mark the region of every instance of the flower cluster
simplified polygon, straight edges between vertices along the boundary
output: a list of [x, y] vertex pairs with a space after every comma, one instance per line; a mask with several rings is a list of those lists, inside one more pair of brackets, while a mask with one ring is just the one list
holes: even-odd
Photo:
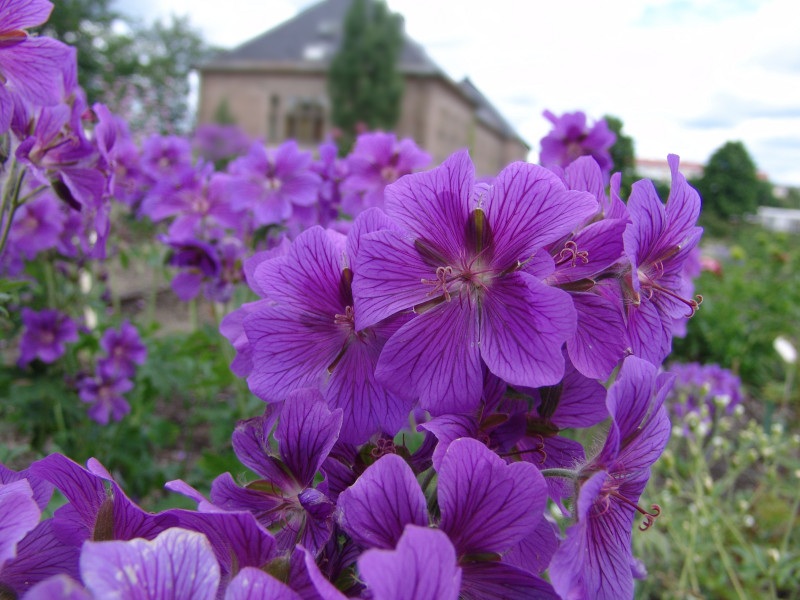
[[[350, 156], [339, 160], [331, 143], [321, 146], [318, 160], [291, 141], [274, 148], [252, 141], [243, 155], [243, 138], [218, 150], [218, 132], [204, 132], [206, 158], [194, 158], [189, 139], [154, 135], [137, 148], [124, 125], [99, 104], [89, 110], [75, 77], [74, 52], [25, 33], [46, 18], [52, 6], [45, 0], [7, 0], [0, 11], [0, 119], [12, 148], [4, 182], [0, 245], [6, 272], [46, 251], [99, 257], [104, 252], [111, 196], [155, 222], [170, 221], [162, 242], [169, 247], [168, 263], [179, 269], [172, 286], [183, 300], [202, 292], [214, 301], [227, 302], [241, 280], [259, 297], [227, 315], [219, 328], [237, 352], [231, 368], [266, 405], [263, 415], [238, 422], [231, 440], [236, 454], [251, 475], [218, 475], [206, 496], [179, 479], [166, 487], [197, 502], [197, 510], [173, 509], [151, 514], [136, 505], [95, 458], [84, 467], [57, 453], [18, 473], [0, 465], [0, 595], [29, 598], [189, 598], [338, 600], [355, 597], [381, 600], [617, 599], [633, 597], [634, 578], [645, 574], [630, 548], [634, 520], [647, 530], [661, 510], [639, 506], [654, 464], [672, 431], [664, 404], [674, 378], [658, 370], [702, 298], [693, 296], [700, 199], [679, 171], [679, 157], [670, 155], [671, 190], [664, 204], [649, 181], [635, 183], [626, 205], [620, 198], [620, 174], [607, 179], [611, 133], [600, 123], [589, 129], [582, 113], [551, 119], [557, 129], [543, 143], [543, 166], [514, 162], [490, 180], [478, 180], [467, 150], [429, 171], [413, 173], [430, 159], [412, 143], [388, 133], [363, 133]], [[104, 424], [130, 410], [124, 396], [147, 351], [128, 322], [103, 334], [95, 374], [77, 384], [92, 418]], [[55, 360], [77, 336], [77, 325], [60, 312], [24, 310], [20, 364]], [[589, 452], [567, 431], [605, 422], [609, 427], [599, 451]], [[67, 499], [50, 517], [42, 519], [54, 488]]]
[[725, 409], [726, 414], [732, 414], [734, 410], [744, 399], [741, 380], [729, 370], [716, 364], [702, 365], [698, 363], [672, 363], [669, 367], [669, 371], [676, 376], [675, 385], [669, 397], [670, 408], [677, 417], [684, 417], [690, 413], [699, 413], [702, 407], [706, 407], [710, 416], [720, 407]]
[[[664, 449], [671, 429], [663, 404], [673, 378], [656, 375], [675, 333], [700, 302], [687, 295], [694, 266], [689, 259], [702, 231], [695, 225], [701, 200], [678, 170], [678, 158], [671, 155], [672, 190], [665, 206], [648, 180], [636, 183], [626, 206], [619, 200], [617, 175], [606, 197], [600, 167], [586, 156], [557, 174], [531, 164], [514, 163], [488, 184], [477, 185], [469, 156], [463, 151], [433, 170], [401, 178], [385, 189], [385, 210], [369, 209], [358, 216], [347, 235], [316, 227], [244, 263], [249, 285], [260, 298], [225, 317], [221, 329], [238, 351], [232, 367], [268, 405], [265, 416], [240, 423], [233, 441], [240, 460], [262, 478], [239, 485], [227, 474], [215, 479], [209, 501], [185, 489], [202, 506], [251, 511], [288, 548], [296, 542], [342, 568], [342, 553], [359, 557], [350, 563], [374, 594], [385, 584], [368, 581], [370, 566], [403, 559], [410, 570], [428, 546], [440, 548], [436, 571], [448, 579], [416, 580], [415, 586], [458, 598], [503, 598], [510, 588], [522, 597], [620, 598], [632, 596], [633, 574], [640, 571], [630, 549], [631, 526], [638, 511], [650, 526], [660, 510], [639, 507], [651, 465]], [[601, 453], [588, 460], [582, 445], [559, 433], [565, 429], [591, 426], [611, 417], [612, 426]], [[553, 524], [543, 516], [548, 497], [573, 519], [560, 543]], [[400, 441], [410, 413], [426, 438], [414, 453]], [[436, 475], [436, 493], [427, 497], [416, 481]], [[278, 454], [269, 448], [269, 432], [277, 418]], [[608, 393], [600, 383], [623, 365]], [[431, 536], [425, 528], [433, 524], [446, 536]], [[318, 485], [311, 471], [318, 469], [325, 475]], [[548, 568], [552, 586], [538, 576]]]
[[[181, 270], [173, 281], [173, 288], [181, 300], [190, 300], [202, 290], [209, 299], [226, 303], [230, 298], [234, 287], [243, 277], [242, 262], [248, 249], [266, 237], [266, 248], [276, 245], [282, 236], [294, 237], [311, 226], [320, 225], [346, 231], [352, 223], [343, 216], [354, 216], [369, 207], [382, 206], [384, 187], [402, 176], [427, 165], [431, 159], [409, 139], [398, 141], [394, 134], [377, 132], [361, 134], [352, 154], [342, 159], [337, 158], [336, 146], [330, 142], [320, 145], [318, 160], [313, 159], [311, 152], [301, 150], [293, 140], [268, 149], [262, 142], [252, 142], [242, 155], [233, 154], [242, 150], [242, 136], [236, 133], [229, 147], [217, 148], [221, 127], [203, 127], [195, 136], [203, 154], [215, 163], [199, 158], [193, 162], [190, 141], [177, 136], [153, 136], [144, 142], [140, 155], [126, 154], [126, 171], [116, 182], [121, 189], [138, 190], [138, 194], [127, 195], [125, 201], [140, 214], [156, 222], [170, 220], [168, 233], [159, 239], [171, 249], [167, 263]], [[215, 164], [224, 165], [224, 170], [216, 170]]]
[[78, 383], [80, 400], [91, 405], [88, 411], [89, 417], [102, 425], [108, 424], [110, 417], [119, 422], [130, 410], [130, 406], [122, 395], [133, 388], [132, 379], [136, 372], [137, 365], [142, 365], [146, 361], [147, 349], [141, 340], [137, 329], [126, 320], [118, 330], [110, 328], [105, 331], [100, 341], [100, 347], [106, 354], [98, 359], [94, 376], [82, 378]]
[[581, 156], [591, 156], [596, 160], [607, 180], [613, 166], [613, 162], [609, 151], [616, 141], [616, 135], [609, 129], [605, 120], [599, 120], [590, 126], [587, 122], [587, 116], [582, 112], [566, 113], [559, 117], [549, 111], [545, 111], [544, 115], [553, 125], [551, 132], [541, 140], [541, 148], [540, 161], [542, 165], [549, 167], [559, 167], [564, 168]]
[[78, 326], [70, 317], [57, 310], [46, 309], [38, 312], [24, 306], [21, 312], [23, 327], [23, 332], [19, 343], [20, 355], [17, 363], [21, 368], [27, 365], [37, 358], [46, 363], [52, 363], [62, 356], [66, 352], [65, 343], [78, 341]]

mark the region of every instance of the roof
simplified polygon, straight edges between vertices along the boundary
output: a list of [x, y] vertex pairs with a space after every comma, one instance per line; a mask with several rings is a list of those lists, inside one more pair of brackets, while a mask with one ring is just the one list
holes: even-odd
[[[225, 67], [237, 63], [241, 65], [257, 62], [296, 63], [312, 63], [321, 69], [325, 68], [341, 45], [345, 17], [352, 0], [324, 0], [300, 12], [297, 16], [250, 40], [231, 50], [220, 53], [202, 65], [201, 69]], [[404, 43], [399, 62], [400, 71], [404, 73], [426, 75], [445, 75], [440, 67], [431, 60], [420, 45], [404, 34]]]
[[[200, 66], [201, 71], [261, 69], [267, 66], [271, 69], [325, 72], [333, 56], [341, 45], [344, 21], [352, 0], [323, 0], [305, 9], [291, 19], [246, 42], [231, 50], [221, 52]], [[404, 43], [399, 62], [399, 70], [406, 75], [428, 76], [437, 77], [476, 107], [476, 116], [480, 121], [506, 138], [517, 140], [525, 146], [530, 147], [500, 114], [497, 110], [468, 78], [457, 84], [430, 58], [420, 44], [404, 34]]]
[[477, 88], [467, 76], [458, 85], [467, 96], [476, 106], [476, 115], [478, 119], [489, 127], [501, 133], [504, 137], [516, 139], [521, 143], [529, 148], [528, 144], [521, 138], [513, 128], [490, 102]]

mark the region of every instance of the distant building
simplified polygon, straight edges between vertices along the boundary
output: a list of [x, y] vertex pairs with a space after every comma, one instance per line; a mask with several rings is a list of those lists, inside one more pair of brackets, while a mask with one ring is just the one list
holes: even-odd
[[[637, 175], [642, 178], [660, 181], [665, 181], [669, 182], [671, 178], [671, 172], [666, 158], [664, 159], [636, 159], [635, 163]], [[680, 161], [680, 170], [687, 180], [695, 179], [701, 177], [704, 171], [704, 165], [700, 163], [696, 163], [685, 161]]]
[[765, 206], [760, 206], [754, 220], [761, 224], [766, 228], [778, 232], [800, 233], [800, 210]]
[[[198, 123], [213, 122], [215, 113], [224, 106], [242, 128], [251, 135], [266, 139], [271, 146], [293, 138], [302, 146], [312, 149], [332, 132], [326, 77], [328, 64], [340, 45], [344, 19], [352, 0], [324, 0], [278, 26], [230, 51], [222, 53], [199, 67], [200, 79]], [[530, 147], [516, 132], [469, 79], [454, 82], [427, 55], [421, 46], [406, 36], [398, 67], [405, 77], [405, 87], [399, 122], [395, 130], [400, 137], [410, 137], [433, 156], [436, 164], [457, 150], [468, 146], [479, 175], [493, 175], [513, 160], [525, 160]]]

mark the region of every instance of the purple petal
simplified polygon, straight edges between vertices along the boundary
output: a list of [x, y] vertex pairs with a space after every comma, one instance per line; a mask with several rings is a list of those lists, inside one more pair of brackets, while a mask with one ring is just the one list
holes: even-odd
[[393, 435], [407, 424], [411, 403], [403, 400], [380, 384], [375, 377], [375, 370], [381, 350], [381, 342], [374, 339], [374, 329], [366, 340], [356, 336], [352, 340], [339, 361], [329, 379], [325, 394], [328, 404], [343, 411], [343, 421], [340, 439], [345, 442], [357, 444], [364, 443], [371, 435], [382, 431]]
[[270, 402], [279, 402], [284, 400], [290, 392], [302, 388], [320, 388], [327, 375], [327, 369], [334, 361], [346, 342], [348, 334], [346, 329], [335, 324], [333, 314], [327, 315], [305, 311], [290, 310], [286, 307], [270, 306], [248, 316], [244, 319], [244, 329], [251, 344], [253, 369], [247, 379], [251, 391], [263, 400]]
[[86, 542], [82, 549], [80, 563], [83, 581], [95, 598], [118, 598], [125, 600], [214, 600], [220, 579], [220, 570], [208, 540], [200, 533], [175, 528], [162, 532], [153, 542], [137, 539], [125, 542]]
[[96, 519], [102, 505], [106, 498], [106, 491], [103, 479], [90, 473], [75, 462], [59, 454], [53, 454], [32, 464], [30, 468], [31, 473], [48, 481], [57, 487], [67, 498], [79, 515], [90, 533], [94, 528]]
[[[293, 242], [286, 257], [262, 262], [256, 270], [254, 278], [267, 297], [295, 308], [332, 316], [344, 310], [345, 302], [340, 291], [343, 266], [342, 257], [323, 228], [317, 226], [305, 231]], [[314, 294], [309, 294], [309, 290], [314, 290]]]
[[287, 586], [272, 576], [258, 569], [251, 567], [246, 567], [240, 571], [227, 587], [224, 600], [302, 600], [300, 596]]
[[64, 71], [70, 57], [69, 47], [59, 41], [45, 37], [29, 37], [15, 46], [3, 48], [0, 65], [3, 75], [20, 95], [33, 104], [41, 106], [54, 105], [60, 100], [63, 94]]
[[376, 371], [376, 378], [400, 396], [410, 399], [418, 397], [421, 406], [435, 415], [450, 413], [466, 413], [477, 407], [481, 397], [482, 381], [477, 331], [478, 311], [456, 299], [439, 305], [403, 325], [387, 342], [381, 354]]
[[620, 511], [616, 500], [609, 499], [610, 505], [604, 509], [595, 508], [595, 502], [608, 476], [607, 472], [599, 471], [583, 484], [579, 493], [577, 514], [578, 521], [567, 529], [566, 537], [552, 559], [549, 572], [554, 587], [563, 597], [588, 598], [603, 600], [618, 600], [622, 598], [633, 598], [634, 591], [631, 570], [631, 529], [634, 511], [629, 505], [623, 505], [630, 510]]
[[527, 261], [541, 247], [562, 237], [597, 212], [597, 201], [591, 194], [584, 192], [567, 191], [560, 179], [543, 167], [519, 162], [508, 166], [497, 177], [484, 208], [494, 236], [495, 248], [494, 263], [500, 266], [509, 266], [518, 261]]
[[277, 405], [269, 405], [262, 416], [249, 419], [238, 422], [232, 436], [233, 447], [239, 461], [254, 472], [280, 488], [285, 490], [290, 488], [291, 477], [280, 462], [272, 456], [273, 452], [270, 445], [270, 434], [278, 415]]
[[56, 575], [33, 586], [24, 596], [24, 600], [92, 600], [91, 596], [80, 584], [70, 577], [66, 575]]
[[385, 204], [387, 214], [413, 233], [415, 237], [432, 245], [441, 253], [448, 257], [459, 257], [464, 243], [464, 234], [472, 196], [475, 176], [474, 167], [467, 151], [463, 150], [452, 155], [438, 167], [425, 172], [407, 175], [385, 189]]
[[354, 484], [339, 496], [340, 524], [357, 543], [365, 547], [394, 548], [403, 533], [404, 527], [408, 524], [424, 526], [428, 524], [427, 507], [425, 497], [411, 469], [403, 459], [396, 455], [389, 454], [382, 457], [367, 469]]
[[431, 300], [431, 287], [422, 283], [421, 280], [436, 280], [436, 267], [425, 262], [411, 239], [405, 237], [393, 230], [381, 230], [361, 236], [358, 253], [354, 261], [354, 275], [352, 287], [356, 307], [355, 316], [356, 329], [361, 330], [399, 312]]
[[203, 534], [210, 545], [224, 576], [243, 567], [262, 567], [276, 556], [276, 542], [274, 536], [257, 522], [252, 514], [244, 512], [226, 512], [202, 513], [179, 509], [175, 509], [167, 512], [175, 518], [179, 527]]
[[438, 530], [408, 525], [398, 543], [396, 550], [370, 550], [361, 555], [358, 561], [358, 569], [372, 592], [374, 600], [458, 600], [461, 581], [461, 570], [457, 564], [455, 550], [446, 535]]
[[16, 557], [17, 543], [30, 531], [36, 526], [39, 521], [41, 513], [33, 497], [33, 492], [27, 480], [23, 479], [4, 485], [0, 485], [0, 569], [7, 560]]
[[441, 462], [444, 457], [449, 446], [456, 439], [464, 437], [471, 438], [477, 438], [479, 431], [479, 424], [477, 418], [471, 415], [444, 414], [419, 425], [420, 429], [430, 431], [436, 436], [437, 444], [432, 456], [434, 469], [438, 472], [441, 467]]
[[0, 463], [0, 484], [8, 484], [26, 478], [33, 492], [33, 497], [42, 512], [44, 511], [48, 504], [52, 495], [53, 489], [53, 485], [46, 481], [29, 473], [28, 469], [17, 472], [9, 469]]
[[284, 406], [274, 435], [279, 443], [281, 457], [301, 487], [308, 487], [336, 441], [342, 424], [342, 414], [340, 410], [330, 411], [319, 391], [306, 389], [296, 392], [289, 396]]
[[561, 346], [575, 330], [576, 314], [567, 293], [545, 285], [526, 273], [513, 273], [494, 282], [482, 302], [481, 341], [481, 355], [491, 372], [511, 384], [532, 387], [556, 384], [562, 379], [564, 367]]
[[440, 526], [449, 536], [460, 555], [494, 553], [502, 554], [526, 536], [531, 534], [542, 517], [547, 498], [546, 483], [538, 469], [531, 464], [520, 462], [509, 464], [476, 440], [462, 437], [451, 444], [441, 464], [438, 481], [438, 495], [442, 516]]
[[575, 333], [566, 343], [570, 359], [577, 369], [585, 376], [594, 379], [607, 379], [624, 354], [627, 346], [627, 338], [622, 314], [620, 308], [604, 297], [589, 293], [575, 293], [571, 295], [577, 314], [577, 327]]
[[0, 21], [4, 33], [19, 29], [26, 29], [38, 26], [47, 21], [53, 9], [53, 4], [47, 0], [30, 0], [26, 1], [18, 0], [5, 0], [0, 7]]
[[541, 578], [510, 565], [497, 562], [475, 562], [463, 564], [461, 599], [466, 600], [560, 600], [559, 595], [555, 593], [552, 586]]
[[631, 348], [635, 356], [642, 358], [659, 367], [671, 350], [671, 336], [667, 324], [664, 323], [653, 302], [642, 297], [640, 304], [627, 306], [627, 331]]
[[544, 517], [532, 533], [525, 537], [507, 553], [503, 557], [503, 561], [533, 574], [540, 573], [547, 569], [553, 556], [559, 545], [558, 532], [558, 526]]
[[4, 565], [2, 571], [2, 582], [11, 587], [21, 594], [31, 586], [52, 576], [60, 574], [65, 574], [77, 579], [79, 575], [78, 566], [79, 546], [66, 545], [60, 541], [55, 532], [53, 519], [49, 519], [39, 523], [17, 546], [17, 556]]

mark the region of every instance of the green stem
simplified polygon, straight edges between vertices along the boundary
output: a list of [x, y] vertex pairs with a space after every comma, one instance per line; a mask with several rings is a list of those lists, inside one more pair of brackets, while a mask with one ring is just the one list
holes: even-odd
[[197, 300], [197, 296], [189, 302], [189, 308], [191, 328], [193, 333], [197, 331], [198, 327], [198, 317]]
[[43, 265], [45, 277], [45, 281], [48, 305], [49, 308], [53, 309], [60, 308], [57, 306], [56, 289], [54, 271], [54, 269], [52, 261], [48, 260], [43, 262]]
[[9, 172], [9, 176], [3, 191], [2, 204], [0, 207], [0, 222], [3, 226], [2, 234], [0, 236], [0, 256], [2, 256], [5, 248], [15, 212], [22, 203], [19, 200], [19, 194], [24, 177], [24, 172], [20, 172], [15, 158], [12, 156], [12, 162]]
[[424, 494], [436, 474], [435, 470], [432, 468], [430, 468], [427, 473], [421, 485], [422, 490]]
[[573, 480], [576, 480], [578, 476], [576, 472], [568, 469], [558, 468], [550, 468], [541, 470], [541, 474], [545, 477], [556, 477], [565, 478]]

